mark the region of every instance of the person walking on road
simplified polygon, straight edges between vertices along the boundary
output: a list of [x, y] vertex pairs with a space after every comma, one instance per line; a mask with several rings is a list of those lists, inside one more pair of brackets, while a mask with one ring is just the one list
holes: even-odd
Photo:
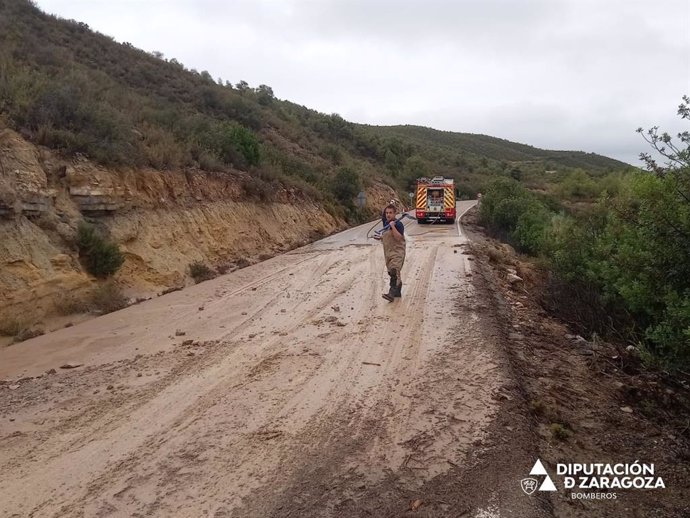
[[385, 263], [390, 279], [390, 288], [388, 294], [383, 294], [383, 298], [391, 302], [397, 297], [401, 297], [402, 280], [401, 275], [401, 270], [404, 263], [406, 248], [404, 233], [404, 226], [402, 222], [395, 219], [397, 210], [395, 204], [390, 204], [386, 206], [382, 215], [382, 219], [384, 226], [388, 225], [389, 229], [383, 232], [380, 238], [383, 244]]

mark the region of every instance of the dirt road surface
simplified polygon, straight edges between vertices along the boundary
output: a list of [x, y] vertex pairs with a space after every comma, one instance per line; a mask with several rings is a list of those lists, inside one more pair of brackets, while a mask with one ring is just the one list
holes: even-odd
[[[538, 516], [538, 511], [514, 514], [491, 489], [475, 491], [485, 506], [454, 510], [451, 500], [436, 502], [433, 513], [425, 499], [409, 502], [409, 497], [440, 478], [461, 473], [474, 447], [486, 442], [498, 408], [494, 395], [506, 380], [473, 305], [472, 262], [462, 251], [465, 238], [459, 225], [420, 225], [406, 221], [408, 239], [402, 299], [389, 304], [380, 295], [388, 288], [381, 244], [366, 237], [369, 223], [247, 268], [0, 351], [0, 457], [0, 516], [213, 516], [217, 517], [318, 516], [461, 516]], [[459, 214], [474, 202], [459, 202]], [[59, 368], [70, 362], [83, 365], [72, 369]]]

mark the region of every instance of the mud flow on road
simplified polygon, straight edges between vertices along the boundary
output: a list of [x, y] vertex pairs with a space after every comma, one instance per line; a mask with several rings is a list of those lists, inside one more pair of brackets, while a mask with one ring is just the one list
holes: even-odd
[[[57, 372], [0, 391], [0, 502], [5, 516], [335, 516], [344, 501], [357, 501], [357, 492], [395, 476], [398, 485], [416, 488], [464, 461], [472, 445], [483, 441], [497, 407], [491, 395], [503, 381], [491, 347], [485, 347], [479, 319], [472, 309], [471, 261], [462, 252], [465, 239], [459, 225], [421, 225], [406, 221], [407, 248], [402, 299], [389, 304], [381, 297], [388, 284], [380, 243], [366, 237], [369, 223], [237, 272], [0, 351], [0, 380], [34, 376], [56, 367]], [[60, 370], [67, 361], [84, 364], [76, 369]], [[460, 202], [459, 214], [471, 206], [471, 202]]]

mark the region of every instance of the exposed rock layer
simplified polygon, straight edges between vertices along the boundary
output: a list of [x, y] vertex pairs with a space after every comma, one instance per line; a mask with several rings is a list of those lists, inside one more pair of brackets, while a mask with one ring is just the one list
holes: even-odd
[[[83, 158], [66, 161], [45, 150], [34, 146], [12, 131], [0, 129], [0, 298], [0, 321], [19, 318], [28, 323], [52, 313], [62, 295], [88, 288], [94, 282], [80, 264], [75, 244], [76, 230], [80, 221], [90, 221], [120, 245], [126, 260], [117, 277], [118, 282], [134, 293], [158, 292], [167, 287], [183, 285], [188, 279], [189, 264], [197, 260], [212, 265], [244, 265], [306, 243], [344, 227], [345, 223], [334, 218], [320, 205], [294, 190], [284, 189], [274, 194], [274, 202], [265, 203], [247, 199], [241, 186], [246, 173], [218, 174], [184, 171], [129, 170], [115, 171], [98, 166]], [[367, 191], [369, 202], [378, 206], [393, 194], [388, 187], [376, 185]]]

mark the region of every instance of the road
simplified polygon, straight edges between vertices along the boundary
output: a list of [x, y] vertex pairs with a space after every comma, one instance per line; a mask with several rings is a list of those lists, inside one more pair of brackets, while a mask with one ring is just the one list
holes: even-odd
[[[414, 489], [463, 462], [472, 446], [483, 439], [497, 409], [491, 394], [502, 382], [492, 349], [483, 346], [482, 329], [472, 308], [471, 261], [462, 253], [465, 240], [460, 225], [422, 225], [406, 220], [407, 251], [402, 299], [389, 304], [380, 296], [388, 287], [381, 244], [366, 237], [369, 223], [244, 269], [0, 351], [0, 380], [37, 376], [54, 367], [57, 373], [0, 387], [0, 509], [3, 516], [355, 516], [362, 494], [395, 478], [396, 484]], [[84, 364], [68, 371], [58, 368], [69, 361]], [[474, 202], [459, 202], [458, 213], [466, 211]]]

